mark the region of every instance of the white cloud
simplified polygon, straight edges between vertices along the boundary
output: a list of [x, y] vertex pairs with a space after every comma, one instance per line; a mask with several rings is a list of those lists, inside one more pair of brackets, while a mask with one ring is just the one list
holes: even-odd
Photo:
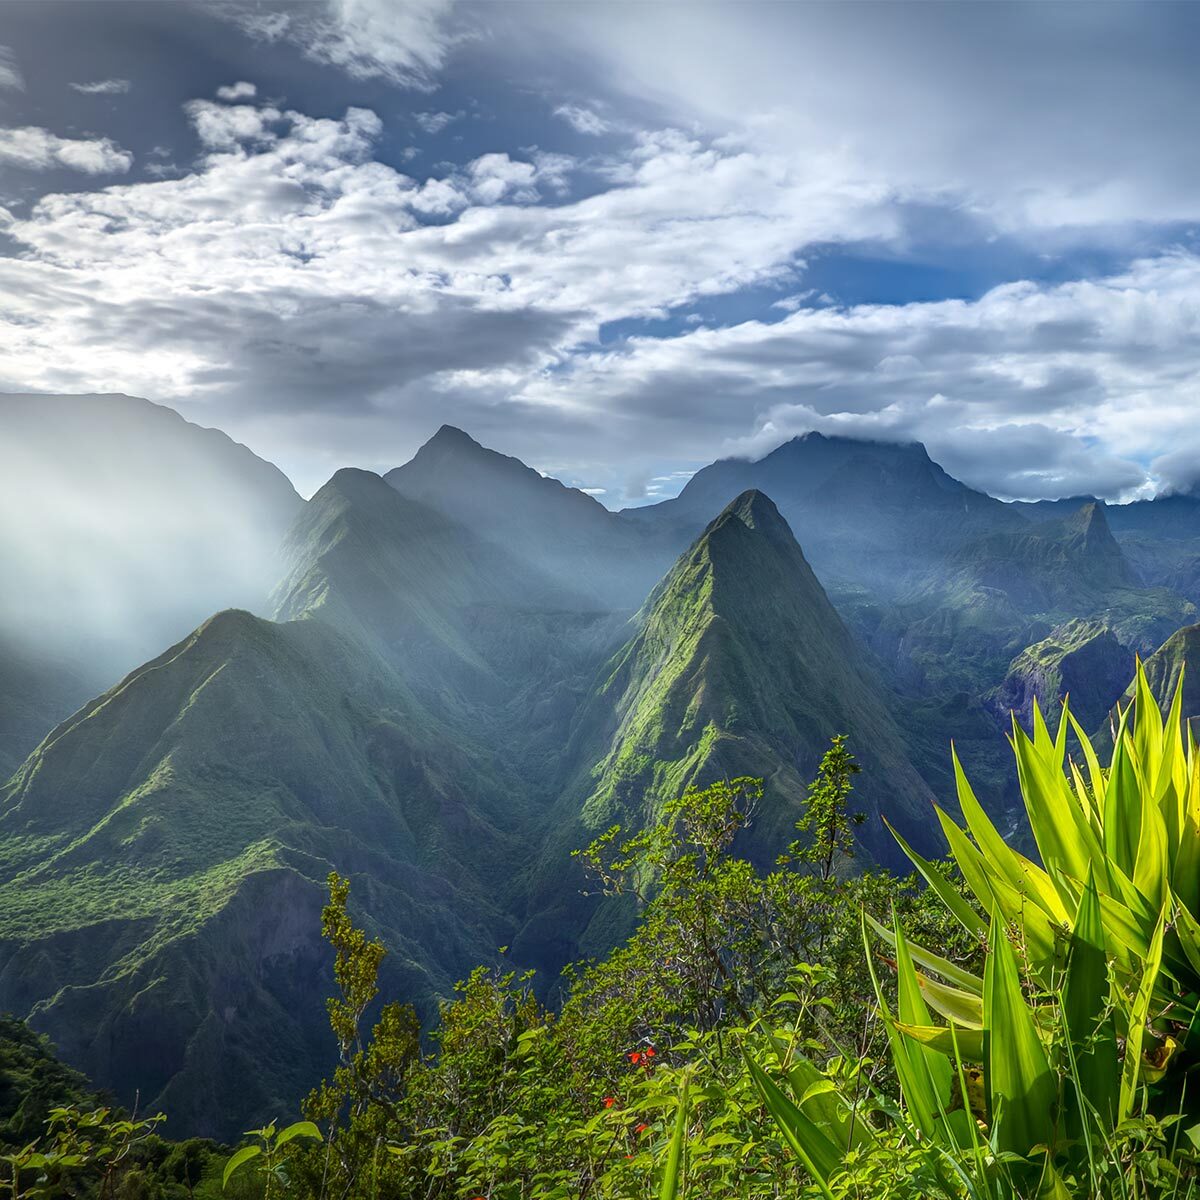
[[569, 104], [562, 104], [554, 109], [554, 114], [567, 122], [579, 133], [590, 135], [599, 135], [607, 132], [610, 128], [609, 124], [594, 111], [577, 105]]
[[133, 155], [108, 138], [64, 138], [38, 127], [0, 128], [0, 160], [30, 170], [45, 170], [58, 167], [95, 175], [127, 173], [133, 163]]
[[431, 135], [438, 134], [455, 121], [461, 119], [465, 114], [460, 110], [454, 113], [441, 111], [419, 112], [413, 114], [413, 120], [423, 131]]
[[1113, 1], [1102, 5], [876, 4], [865, 10], [861, 5], [764, 3], [544, 4], [489, 6], [490, 33], [530, 62], [571, 60], [574, 85], [590, 84], [623, 110], [636, 105], [684, 127], [701, 127], [796, 157], [839, 154], [849, 172], [914, 199], [940, 198], [1008, 230], [1039, 232], [1144, 221], [1192, 220], [1200, 216], [1200, 147], [1179, 115], [1195, 110], [1195, 27], [1193, 6]]
[[253, 100], [257, 95], [257, 86], [249, 81], [239, 81], [232, 84], [219, 87], [216, 92], [217, 98], [230, 103]]
[[24, 91], [25, 84], [14, 53], [9, 47], [0, 44], [0, 89]]
[[224, 13], [253, 36], [272, 41], [286, 39], [298, 45], [309, 58], [338, 67], [356, 79], [380, 78], [399, 86], [430, 90], [456, 37], [449, 27], [452, 0], [312, 0], [307, 4], [246, 12], [232, 7]]
[[111, 78], [87, 83], [73, 82], [69, 84], [72, 89], [80, 93], [90, 95], [116, 95], [128, 93], [132, 85], [130, 80], [121, 78]]
[[[644, 133], [619, 153], [581, 162], [539, 153], [486, 153], [441, 179], [409, 176], [372, 157], [383, 126], [376, 114], [353, 108], [339, 121], [264, 106], [195, 101], [186, 106], [204, 153], [181, 177], [45, 197], [4, 229], [22, 252], [0, 262], [0, 390], [121, 390], [175, 402], [277, 458], [309, 489], [343, 461], [391, 466], [446, 418], [536, 462], [551, 462], [614, 498], [670, 495], [693, 467], [720, 452], [760, 452], [804, 428], [925, 441], [951, 472], [1012, 496], [1098, 489], [1114, 495], [1143, 485], [1148, 463], [1164, 482], [1181, 483], [1187, 470], [1164, 455], [1189, 445], [1200, 396], [1200, 257], [1182, 251], [1139, 261], [1109, 278], [1052, 285], [1009, 283], [972, 302], [810, 307], [802, 283], [807, 248], [841, 241], [894, 240], [904, 233], [892, 191], [860, 180], [837, 153], [805, 157], [671, 131]], [[665, 317], [708, 298], [767, 283], [781, 286], [782, 319], [634, 337], [599, 348], [596, 334], [606, 323]], [[573, 172], [592, 172], [580, 199], [562, 192]], [[58, 152], [37, 136], [22, 151], [26, 158]]]
[[241, 104], [232, 106], [204, 100], [193, 100], [184, 107], [203, 145], [211, 149], [226, 149], [244, 143], [268, 143], [277, 137], [272, 127], [281, 120], [282, 115], [279, 110], [271, 107], [258, 108]]

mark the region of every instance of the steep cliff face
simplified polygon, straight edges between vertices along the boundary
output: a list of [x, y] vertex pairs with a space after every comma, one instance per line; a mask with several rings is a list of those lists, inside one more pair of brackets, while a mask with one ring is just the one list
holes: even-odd
[[1133, 672], [1134, 653], [1117, 639], [1111, 628], [1098, 620], [1074, 620], [1054, 630], [1048, 637], [1026, 648], [1014, 659], [1001, 685], [988, 696], [987, 705], [1003, 725], [1012, 713], [1025, 728], [1031, 728], [1034, 699], [1048, 717], [1059, 712], [1063, 698], [1069, 695], [1071, 710], [1086, 730], [1094, 729], [1123, 692]]

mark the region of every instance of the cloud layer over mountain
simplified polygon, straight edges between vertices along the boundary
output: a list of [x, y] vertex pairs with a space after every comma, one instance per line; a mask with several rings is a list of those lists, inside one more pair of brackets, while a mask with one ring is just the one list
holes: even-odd
[[[224, 11], [221, 35], [372, 93], [373, 105], [339, 104], [298, 84], [286, 94], [236, 73], [186, 101], [179, 144], [143, 152], [116, 131], [18, 124], [0, 131], [0, 160], [55, 181], [0, 213], [10, 253], [0, 260], [0, 390], [112, 390], [147, 395], [222, 426], [279, 462], [309, 491], [342, 461], [383, 468], [403, 459], [439, 422], [453, 421], [618, 503], [719, 453], [758, 452], [804, 428], [924, 441], [953, 474], [1000, 495], [1123, 494], [1192, 484], [1200, 246], [1193, 237], [1200, 151], [1181, 131], [1200, 94], [1189, 66], [1198, 19], [1183, 6], [910, 7], [735, 4], [687, 8], [338, 2]], [[548, 125], [572, 139], [570, 152], [537, 144], [524, 124], [472, 103], [455, 63], [479, 84], [489, 70], [526, 68]], [[99, 61], [78, 102], [120, 104], [124, 88], [147, 86]], [[32, 69], [16, 52], [0, 63], [11, 97]], [[945, 264], [985, 262], [969, 287]], [[855, 278], [896, 278], [885, 299]], [[936, 259], [940, 284], [922, 282]]]

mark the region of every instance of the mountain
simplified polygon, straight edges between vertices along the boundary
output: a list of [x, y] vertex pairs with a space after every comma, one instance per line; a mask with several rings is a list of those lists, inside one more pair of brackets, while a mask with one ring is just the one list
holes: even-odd
[[1183, 703], [1183, 717], [1191, 719], [1200, 717], [1200, 624], [1193, 624], [1177, 631], [1152, 655], [1146, 660], [1144, 666], [1148, 682], [1154, 695], [1165, 707], [1173, 698], [1182, 674], [1184, 682]]
[[233, 610], [218, 615], [53, 731], [15, 776], [0, 800], [0, 1008], [23, 1013], [57, 1042], [64, 1057], [128, 1101], [166, 1109], [183, 1129], [228, 1136], [282, 1097], [294, 1103], [326, 1062], [328, 1047], [322, 999], [329, 981], [318, 927], [323, 878], [333, 867], [354, 878], [359, 900], [389, 941], [395, 985], [426, 1008], [475, 962], [489, 960], [511, 931], [503, 916], [502, 865], [519, 859], [529, 803], [491, 758], [461, 734], [450, 737], [425, 715], [393, 672], [368, 651], [317, 619], [276, 624]]
[[80, 706], [95, 690], [95, 680], [83, 674], [71, 660], [59, 658], [40, 648], [0, 631], [0, 780], [6, 780], [47, 731]]
[[[186, 632], [217, 609], [235, 605], [261, 610], [278, 575], [277, 544], [303, 504], [283, 473], [222, 433], [194, 425], [170, 409], [124, 395], [61, 396], [0, 394], [0, 511], [10, 515], [0, 525], [0, 557], [6, 574], [0, 594], [0, 638], [21, 646], [27, 655], [65, 669], [61, 684], [45, 684], [75, 702], [50, 704], [38, 737], [82, 699], [72, 680], [82, 680], [91, 695]], [[0, 760], [25, 755], [37, 741], [21, 734], [0, 744]]]
[[1035, 698], [1045, 714], [1056, 714], [1063, 698], [1069, 694], [1071, 710], [1085, 730], [1095, 729], [1123, 693], [1133, 672], [1134, 655], [1103, 621], [1076, 618], [1055, 630], [1046, 638], [1024, 649], [1012, 662], [1002, 683], [988, 696], [987, 703], [1001, 723], [1006, 723], [1011, 712], [1026, 729], [1032, 728], [1032, 711]]
[[616, 643], [622, 620], [597, 609], [595, 601], [545, 575], [436, 510], [406, 497], [371, 472], [344, 468], [314, 495], [284, 543], [286, 574], [273, 595], [275, 619], [319, 618], [364, 645], [398, 670], [429, 712], [466, 730], [481, 731], [515, 763], [556, 754], [597, 661]]
[[[1107, 506], [1109, 522], [1114, 533], [1119, 537], [1124, 534], [1151, 536], [1160, 539], [1194, 539], [1200, 536], [1200, 496], [1185, 492], [1170, 492], [1155, 497]], [[1057, 500], [1013, 503], [1012, 507], [1037, 521], [1059, 517], [1088, 503], [1097, 503], [1096, 497], [1081, 496]]]
[[755, 835], [765, 857], [778, 852], [800, 811], [800, 802], [832, 735], [846, 733], [865, 767], [855, 798], [872, 819], [863, 834], [877, 850], [891, 841], [877, 823], [881, 814], [909, 830], [927, 822], [930, 793], [908, 759], [897, 726], [883, 703], [886, 692], [828, 599], [776, 505], [760, 491], [748, 491], [734, 500], [706, 529], [652, 593], [636, 622], [636, 632], [603, 669], [601, 681], [577, 721], [576, 744], [590, 742], [596, 749], [586, 753], [584, 820], [598, 829], [625, 813], [651, 819], [661, 803], [688, 787], [742, 774], [766, 778], [772, 807], [758, 814]]
[[[331, 983], [318, 925], [324, 878], [331, 868], [353, 877], [357, 900], [390, 947], [391, 986], [429, 1011], [460, 977], [513, 939], [522, 893], [521, 867], [548, 808], [545, 781], [528, 778], [516, 764], [521, 755], [549, 754], [538, 736], [560, 746], [570, 712], [571, 670], [553, 666], [567, 651], [532, 651], [555, 672], [565, 712], [513, 689], [514, 647], [528, 646], [536, 629], [557, 646], [564, 632], [533, 600], [553, 595], [468, 532], [395, 492], [376, 475], [341, 471], [306, 507], [288, 539], [290, 572], [277, 593], [280, 621], [224, 611], [52, 730], [0, 795], [0, 1008], [22, 1013], [57, 1042], [64, 1057], [125, 1099], [168, 1110], [181, 1129], [227, 1136], [298, 1099], [327, 1065], [329, 1044], [323, 998]], [[509, 750], [518, 706], [529, 740]], [[505, 650], [489, 659], [472, 642], [476, 634]]]
[[1119, 643], [1146, 654], [1173, 631], [1194, 618], [1195, 606], [1168, 589], [1144, 587], [1108, 527], [1104, 505], [1090, 501], [1066, 519], [1022, 524], [1011, 530], [989, 534], [960, 546], [886, 615], [874, 642], [880, 653], [903, 654], [920, 687], [937, 691], [964, 689], [980, 697], [1002, 683], [1014, 658], [1073, 618], [1094, 618], [1111, 627]]
[[746, 489], [759, 489], [773, 498], [826, 588], [841, 592], [864, 586], [883, 597], [895, 596], [923, 570], [940, 561], [948, 550], [981, 533], [1018, 527], [1026, 522], [1010, 507], [953, 479], [931, 460], [923, 445], [874, 442], [810, 433], [790, 440], [759, 460], [725, 459], [696, 472], [677, 498], [644, 508], [623, 510], [622, 516], [634, 523], [675, 530], [692, 537], [726, 504]]
[[649, 531], [624, 522], [588, 494], [541, 474], [514, 458], [483, 447], [459, 429], [444, 424], [410, 462], [387, 473], [385, 478], [396, 490], [435, 509], [589, 599], [590, 605], [629, 610], [638, 606], [675, 554]]
[[967, 544], [949, 559], [949, 570], [961, 582], [1002, 594], [1015, 608], [1029, 613], [1068, 609], [1085, 609], [1098, 605], [1110, 591], [1138, 587], [1141, 583], [1109, 529], [1104, 504], [1089, 501], [1065, 519], [1044, 522], [993, 534]]

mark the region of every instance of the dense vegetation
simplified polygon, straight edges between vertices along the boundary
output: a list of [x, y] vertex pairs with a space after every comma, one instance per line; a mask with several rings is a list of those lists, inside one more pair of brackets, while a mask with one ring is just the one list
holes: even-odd
[[[937, 813], [952, 856], [938, 863], [909, 850], [921, 884], [856, 865], [854, 789], [858, 766], [843, 738], [834, 739], [813, 782], [794, 838], [770, 870], [759, 870], [738, 851], [764, 797], [761, 782], [746, 777], [687, 792], [665, 806], [660, 821], [631, 835], [613, 826], [579, 853], [597, 892], [640, 913], [636, 930], [613, 954], [567, 973], [557, 1007], [539, 1002], [526, 975], [479, 968], [443, 1006], [430, 1044], [423, 1044], [415, 1010], [398, 999], [379, 1004], [378, 977], [386, 949], [350, 919], [348, 883], [334, 874], [321, 928], [334, 953], [336, 990], [328, 1008], [339, 1064], [289, 1126], [260, 1129], [222, 1168], [230, 1193], [268, 1197], [523, 1200], [527, 1197], [933, 1197], [1188, 1196], [1196, 1190], [1200, 1111], [1191, 1094], [1200, 1036], [1200, 751], [1181, 718], [1181, 695], [1164, 715], [1140, 670], [1105, 766], [1068, 710], [1053, 734], [1036, 707], [1030, 735], [1014, 724], [1013, 747], [1038, 862], [1020, 855], [997, 833], [955, 759], [960, 814]], [[153, 1152], [152, 1124], [122, 1123], [98, 1139], [74, 1109], [58, 1110], [48, 1144], [90, 1161], [32, 1160], [12, 1188], [15, 1196], [39, 1169], [50, 1181], [82, 1180], [114, 1196], [176, 1196], [166, 1170], [184, 1151]], [[195, 1149], [197, 1196], [214, 1180], [212, 1150]]]
[[[634, 831], [661, 823], [673, 797], [741, 776], [764, 779], [764, 797], [728, 852], [766, 880], [802, 812], [806, 786], [833, 734], [846, 733], [863, 768], [854, 791], [858, 865], [908, 870], [884, 815], [919, 854], [937, 854], [941, 836], [929, 806], [956, 787], [947, 742], [954, 739], [1004, 836], [1031, 853], [1003, 729], [1012, 708], [1028, 726], [1035, 698], [1052, 720], [1069, 690], [1073, 714], [1108, 752], [1107, 715], [1123, 694], [1137, 649], [1146, 655], [1147, 680], [1161, 703], [1200, 646], [1195, 614], [1200, 498], [1179, 496], [1117, 507], [1084, 501], [1008, 505], [951, 480], [921, 448], [802, 436], [756, 462], [726, 461], [699, 472], [677, 500], [621, 514], [447, 428], [388, 478], [344, 469], [304, 503], [270, 466], [150, 405], [96, 398], [64, 405], [83, 436], [115, 405], [130, 455], [78, 480], [60, 479], [95, 457], [87, 444], [58, 460], [41, 452], [31, 493], [40, 505], [86, 484], [98, 526], [109, 509], [148, 526], [120, 546], [155, 557], [152, 491], [169, 511], [170, 478], [137, 465], [158, 446], [191, 497], [227, 470], [237, 475], [238, 522], [253, 532], [252, 574], [274, 597], [194, 623], [204, 590], [171, 598], [156, 558], [137, 607], [157, 658], [94, 678], [68, 630], [93, 643], [86, 612], [43, 647], [21, 625], [0, 627], [0, 772], [17, 769], [0, 787], [0, 1006], [24, 1017], [124, 1107], [170, 1114], [160, 1133], [232, 1139], [278, 1115], [294, 1113], [332, 1059], [325, 1005], [328, 949], [319, 932], [329, 872], [351, 879], [353, 918], [387, 946], [378, 986], [415, 1004], [425, 1029], [437, 1022], [439, 1001], [479, 963], [493, 974], [536, 972], [523, 988], [557, 1013], [574, 993], [560, 980], [563, 963], [618, 954], [640, 920], [650, 921], [657, 866], [642, 864], [612, 897], [567, 856], [617, 822]], [[195, 561], [224, 604], [238, 601], [220, 521], [197, 499]], [[20, 402], [16, 443], [43, 410]], [[106, 574], [121, 573], [110, 539], [100, 541]], [[290, 517], [281, 568], [274, 567], [276, 534]], [[1200, 715], [1200, 691], [1187, 686], [1183, 712]], [[30, 429], [30, 452], [61, 436]], [[71, 541], [48, 540], [66, 569]]]

